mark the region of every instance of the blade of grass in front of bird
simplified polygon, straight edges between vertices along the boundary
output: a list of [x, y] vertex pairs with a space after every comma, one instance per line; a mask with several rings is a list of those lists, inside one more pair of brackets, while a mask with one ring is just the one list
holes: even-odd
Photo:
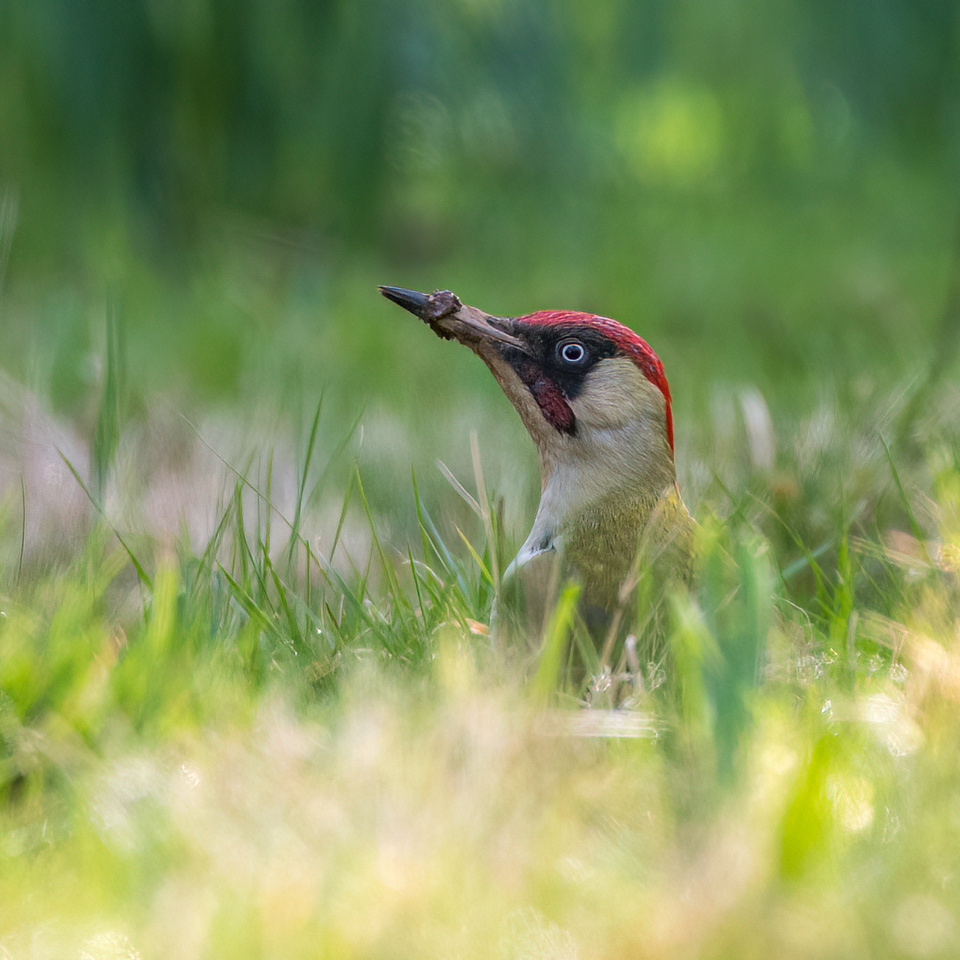
[[260, 606], [249, 592], [229, 572], [222, 564], [218, 564], [220, 571], [232, 589], [236, 598], [251, 619], [255, 619], [264, 630], [271, 632], [273, 625], [269, 613]]
[[207, 543], [199, 559], [201, 568], [212, 568], [214, 558], [221, 548], [225, 534], [232, 518], [231, 502], [223, 508], [214, 530]]
[[552, 699], [558, 691], [561, 671], [566, 655], [570, 639], [580, 587], [576, 582], [569, 582], [562, 589], [547, 624], [541, 646], [537, 667], [531, 683], [531, 692], [535, 701], [542, 704]]
[[415, 510], [418, 522], [418, 529], [420, 537], [424, 561], [428, 561], [432, 549], [432, 545], [424, 524], [423, 509], [415, 469], [412, 469], [411, 475], [414, 498]]
[[305, 494], [309, 472], [315, 450], [323, 404], [322, 394], [316, 407], [312, 421], [304, 457], [297, 478], [297, 487], [293, 518], [291, 524], [290, 537], [288, 545], [287, 564], [292, 564], [296, 545], [301, 529]]
[[478, 517], [482, 519], [482, 508], [478, 502], [466, 489], [449, 468], [441, 460], [437, 459], [436, 464], [437, 468], [453, 489]]
[[389, 560], [384, 549], [365, 490], [358, 468], [355, 474], [358, 495], [370, 532], [375, 553], [378, 560], [381, 574], [384, 578], [389, 590], [399, 591], [399, 584], [397, 580], [395, 566]]
[[416, 506], [417, 514], [424, 554], [424, 560], [428, 561], [431, 554], [436, 557], [448, 579], [456, 576], [457, 563], [452, 553], [446, 545], [430, 514], [423, 506], [419, 493], [415, 487]]
[[493, 584], [493, 577], [490, 571], [467, 537], [459, 527], [455, 527], [456, 531], [460, 537], [480, 572], [482, 578], [488, 583]]
[[[306, 643], [306, 638], [311, 628], [311, 612], [307, 606], [300, 601], [283, 580], [272, 562], [267, 557], [265, 561], [269, 572], [277, 599], [279, 610], [286, 622], [289, 631], [288, 644], [298, 655], [309, 654], [309, 648]], [[295, 606], [303, 607], [304, 617], [304, 627], [302, 628]]]
[[407, 554], [409, 566], [415, 593], [421, 622], [424, 622], [426, 618], [426, 609], [421, 591], [420, 576], [412, 553], [412, 549], [408, 547]]
[[262, 547], [265, 555], [270, 556], [271, 538], [272, 495], [274, 475], [274, 450], [271, 446], [268, 451], [265, 491], [265, 498], [257, 500], [257, 530], [263, 530], [262, 541]]
[[339, 545], [346, 520], [348, 510], [355, 488], [355, 474], [352, 472], [347, 481], [347, 485], [339, 515], [337, 524], [329, 553], [327, 555], [327, 565], [332, 564], [333, 558]]
[[584, 683], [585, 687], [589, 685], [593, 677], [600, 676], [604, 669], [604, 665], [597, 650], [595, 642], [588, 629], [581, 619], [577, 618], [573, 623], [571, 632], [573, 640], [571, 651], [570, 663], [572, 668], [574, 659], [574, 651], [581, 659], [585, 674]]
[[491, 575], [490, 583], [495, 592], [499, 590], [500, 584], [500, 572], [497, 551], [497, 543], [494, 530], [494, 524], [486, 488], [478, 439], [476, 431], [470, 431], [470, 437], [471, 455], [474, 471], [481, 516], [488, 545]]

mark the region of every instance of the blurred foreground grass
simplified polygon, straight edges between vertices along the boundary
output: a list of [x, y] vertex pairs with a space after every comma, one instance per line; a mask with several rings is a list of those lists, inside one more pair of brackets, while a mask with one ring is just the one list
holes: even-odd
[[403, 957], [952, 956], [957, 946], [958, 720], [957, 612], [931, 584], [942, 575], [919, 567], [913, 622], [873, 625], [891, 646], [870, 648], [851, 620], [781, 616], [770, 625], [759, 683], [750, 664], [739, 676], [703, 619], [697, 622], [694, 662], [686, 662], [682, 710], [614, 716], [591, 732], [580, 712], [535, 709], [516, 681], [488, 662], [469, 633], [451, 621], [434, 629], [420, 670], [399, 669], [372, 636], [342, 651], [351, 662], [333, 695], [317, 697], [319, 649], [294, 652], [251, 623], [229, 635], [210, 631], [210, 608], [191, 595], [188, 571], [171, 559], [157, 573], [144, 624], [125, 638], [111, 614], [106, 581], [117, 571], [92, 556], [65, 577], [5, 606], [2, 639], [4, 786], [1, 944], [11, 957]]

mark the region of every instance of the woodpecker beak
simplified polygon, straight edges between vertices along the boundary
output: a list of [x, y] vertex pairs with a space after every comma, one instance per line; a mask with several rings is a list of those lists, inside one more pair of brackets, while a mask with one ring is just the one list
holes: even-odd
[[538, 446], [555, 440], [555, 433], [574, 433], [574, 415], [557, 387], [541, 375], [541, 364], [536, 355], [537, 343], [526, 339], [527, 328], [515, 318], [493, 316], [463, 303], [450, 290], [440, 290], [430, 294], [398, 287], [380, 286], [380, 293], [423, 320], [441, 338], [454, 340], [466, 346], [483, 360], [518, 413]]
[[452, 339], [474, 348], [485, 342], [493, 341], [504, 344], [526, 352], [525, 342], [501, 328], [503, 319], [485, 313], [474, 307], [464, 305], [451, 291], [443, 290], [428, 294], [400, 287], [379, 286], [381, 294], [415, 315], [428, 324], [439, 337], [446, 339]]

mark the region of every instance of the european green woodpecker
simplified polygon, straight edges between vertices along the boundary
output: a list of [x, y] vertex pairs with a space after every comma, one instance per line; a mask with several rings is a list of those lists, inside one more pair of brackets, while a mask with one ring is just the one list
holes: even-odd
[[540, 454], [541, 500], [530, 533], [505, 575], [498, 617], [507, 619], [506, 609], [522, 604], [525, 628], [541, 626], [558, 588], [570, 579], [580, 584], [579, 612], [598, 645], [606, 647], [632, 629], [639, 632], [645, 656], [656, 657], [650, 617], [638, 627], [633, 623], [638, 585], [655, 607], [673, 579], [685, 579], [689, 568], [693, 523], [676, 484], [670, 392], [660, 359], [641, 337], [615, 320], [581, 312], [550, 310], [514, 317], [492, 316], [462, 302], [448, 290], [429, 294], [382, 285], [382, 294], [425, 321], [438, 336], [465, 344], [484, 361], [519, 414]]

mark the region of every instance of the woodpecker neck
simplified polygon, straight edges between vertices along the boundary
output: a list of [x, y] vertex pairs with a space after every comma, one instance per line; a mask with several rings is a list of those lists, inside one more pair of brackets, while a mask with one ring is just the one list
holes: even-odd
[[666, 434], [666, 403], [661, 391], [647, 381], [629, 360], [609, 359], [591, 371], [589, 389], [582, 400], [570, 401], [578, 423], [575, 436], [540, 429], [532, 410], [524, 419], [537, 446], [541, 463], [541, 498], [533, 528], [518, 557], [518, 562], [546, 549], [565, 549], [578, 539], [577, 530], [593, 530], [593, 541], [608, 542], [614, 530], [631, 540], [635, 547], [640, 531], [665, 490], [675, 486], [674, 459]]

